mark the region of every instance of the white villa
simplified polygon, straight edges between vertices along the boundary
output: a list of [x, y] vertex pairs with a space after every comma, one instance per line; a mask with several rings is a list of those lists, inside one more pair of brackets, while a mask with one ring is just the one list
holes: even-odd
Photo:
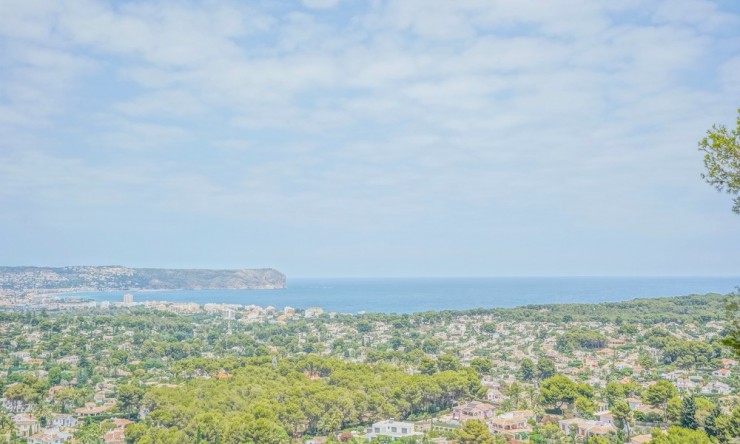
[[367, 432], [364, 438], [370, 440], [378, 437], [379, 436], [387, 436], [393, 438], [399, 438], [424, 435], [420, 432], [415, 432], [413, 423], [390, 420], [386, 420], [375, 423], [367, 429]]

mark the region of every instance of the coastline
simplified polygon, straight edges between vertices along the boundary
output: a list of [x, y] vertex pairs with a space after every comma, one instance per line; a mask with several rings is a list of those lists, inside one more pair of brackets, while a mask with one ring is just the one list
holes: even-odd
[[289, 288], [282, 288], [276, 291], [232, 290], [164, 290], [158, 289], [79, 292], [55, 292], [55, 297], [79, 297], [114, 303], [123, 300], [123, 294], [131, 292], [136, 302], [161, 302], [205, 305], [210, 304], [307, 308], [319, 306], [328, 312], [345, 313], [409, 313], [475, 310], [570, 303], [577, 304], [591, 304], [711, 293], [726, 294], [733, 292], [740, 281], [740, 277], [712, 278], [502, 278], [398, 279], [294, 279]]

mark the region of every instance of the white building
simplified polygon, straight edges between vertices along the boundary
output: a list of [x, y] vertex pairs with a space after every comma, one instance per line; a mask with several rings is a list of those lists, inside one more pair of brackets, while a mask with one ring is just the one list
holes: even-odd
[[311, 307], [304, 310], [304, 317], [307, 318], [311, 318], [320, 316], [324, 311], [322, 308], [318, 307]]
[[415, 431], [413, 423], [391, 420], [387, 420], [385, 421], [377, 422], [367, 429], [367, 433], [363, 437], [369, 440], [379, 437], [377, 436], [387, 436], [393, 438], [398, 438], [423, 435], [423, 433]]
[[720, 382], [716, 381], [712, 381], [704, 386], [701, 390], [701, 394], [716, 394], [727, 395], [731, 393], [732, 391], [731, 387], [727, 384]]
[[42, 430], [34, 434], [27, 439], [27, 444], [60, 444], [67, 443], [72, 437], [72, 433], [66, 433], [61, 431], [57, 428], [51, 428]]
[[77, 422], [75, 418], [70, 414], [54, 414], [51, 423], [53, 427], [58, 427], [71, 428], [76, 426]]

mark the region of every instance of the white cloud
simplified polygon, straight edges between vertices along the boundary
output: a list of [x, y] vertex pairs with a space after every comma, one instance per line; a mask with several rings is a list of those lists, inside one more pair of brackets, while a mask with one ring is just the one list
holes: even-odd
[[335, 8], [340, 2], [340, 0], [302, 0], [303, 5], [308, 8], [315, 9], [324, 9]]
[[[313, 0], [304, 3], [310, 9], [337, 8], [330, 13], [230, 2], [224, 4], [110, 3], [87, 0], [80, 2], [4, 2], [0, 10], [0, 135], [16, 164], [0, 170], [13, 186], [3, 188], [4, 198], [22, 200], [30, 193], [42, 209], [64, 199], [71, 211], [85, 212], [111, 194], [128, 203], [142, 199], [157, 208], [221, 219], [291, 221], [298, 212], [302, 220], [339, 227], [349, 221], [367, 228], [376, 219], [390, 226], [424, 218], [443, 218], [455, 208], [523, 214], [537, 208], [562, 225], [617, 228], [621, 223], [642, 234], [675, 217], [683, 234], [699, 232], [690, 222], [704, 218], [683, 203], [658, 202], [670, 193], [685, 194], [695, 206], [703, 198], [694, 143], [712, 122], [727, 120], [737, 103], [740, 40], [726, 28], [739, 19], [708, 1], [655, 2], [544, 1], [469, 1], [405, 0], [363, 3]], [[18, 186], [24, 170], [39, 173], [23, 193]], [[100, 190], [91, 201], [85, 193], [86, 184]], [[617, 215], [621, 210], [632, 215], [629, 224]], [[538, 228], [549, 233], [548, 216]], [[485, 232], [485, 214], [475, 228]], [[131, 171], [131, 182], [116, 171]]]

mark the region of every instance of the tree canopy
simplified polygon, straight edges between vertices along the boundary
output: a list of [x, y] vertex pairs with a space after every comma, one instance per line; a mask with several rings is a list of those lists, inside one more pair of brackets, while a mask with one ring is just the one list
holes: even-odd
[[715, 187], [718, 191], [723, 192], [736, 196], [733, 201], [733, 212], [740, 214], [740, 167], [740, 109], [738, 109], [738, 116], [736, 122], [736, 129], [732, 130], [722, 125], [715, 125], [707, 131], [707, 135], [699, 143], [699, 150], [704, 152], [704, 164], [707, 171], [701, 175], [707, 183]]

